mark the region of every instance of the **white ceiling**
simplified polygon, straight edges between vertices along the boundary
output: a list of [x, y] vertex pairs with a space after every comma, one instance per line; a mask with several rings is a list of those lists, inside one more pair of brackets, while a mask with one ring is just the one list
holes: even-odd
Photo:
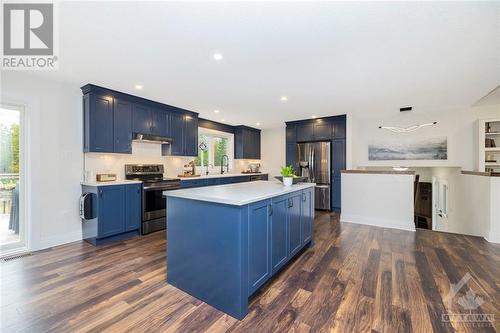
[[[81, 85], [90, 82], [196, 111], [203, 117], [217, 121], [223, 118], [230, 124], [243, 124], [254, 126], [259, 121], [263, 128], [277, 127], [287, 120], [354, 112], [361, 117], [371, 117], [398, 113], [398, 107], [412, 105], [417, 112], [468, 107], [490, 91], [500, 83], [500, 2], [420, 2], [416, 3], [330, 2], [216, 2], [181, 3], [167, 2], [65, 2], [59, 4], [60, 68], [57, 72], [37, 73]], [[217, 63], [212, 57], [214, 52], [223, 53], [223, 60]], [[289, 98], [286, 104], [279, 100], [284, 94]], [[135, 84], [143, 85], [143, 91], [134, 90]]]

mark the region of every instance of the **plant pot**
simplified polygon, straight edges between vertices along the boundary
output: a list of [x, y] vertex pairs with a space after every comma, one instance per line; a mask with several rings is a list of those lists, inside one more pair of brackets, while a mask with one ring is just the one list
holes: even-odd
[[293, 183], [293, 177], [283, 177], [283, 184], [286, 186], [291, 186]]

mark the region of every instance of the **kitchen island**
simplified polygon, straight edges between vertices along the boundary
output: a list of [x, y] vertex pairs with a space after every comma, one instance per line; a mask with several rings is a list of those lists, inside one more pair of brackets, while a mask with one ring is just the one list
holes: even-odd
[[314, 183], [297, 184], [287, 187], [278, 182], [270, 181], [257, 181], [253, 182], [169, 191], [164, 192], [167, 202], [167, 281], [174, 286], [238, 319], [244, 318], [248, 311], [248, 299], [255, 292], [303, 248], [313, 244], [314, 196]]

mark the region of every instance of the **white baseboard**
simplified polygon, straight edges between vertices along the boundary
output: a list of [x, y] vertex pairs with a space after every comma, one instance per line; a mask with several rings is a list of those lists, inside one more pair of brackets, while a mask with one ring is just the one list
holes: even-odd
[[376, 219], [364, 216], [360, 216], [341, 214], [340, 221], [343, 222], [350, 223], [367, 225], [379, 227], [396, 229], [400, 230], [411, 231], [415, 232], [416, 230], [413, 221], [394, 221], [383, 219]]
[[82, 234], [80, 230], [79, 232], [75, 232], [67, 234], [61, 234], [42, 238], [37, 246], [36, 245], [34, 249], [32, 249], [33, 251], [40, 250], [61, 245], [73, 242], [82, 240]]

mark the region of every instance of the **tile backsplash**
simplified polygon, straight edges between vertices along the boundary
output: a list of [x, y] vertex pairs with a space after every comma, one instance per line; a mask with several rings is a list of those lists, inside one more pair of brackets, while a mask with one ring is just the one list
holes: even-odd
[[[183, 172], [183, 166], [193, 160], [193, 157], [181, 157], [161, 156], [161, 145], [155, 144], [136, 142], [132, 142], [132, 154], [85, 153], [85, 171], [95, 174], [100, 173], [111, 173], [116, 174], [118, 179], [124, 179], [124, 164], [163, 164], [165, 168], [165, 177], [175, 177]], [[247, 168], [249, 163], [258, 163], [261, 161], [255, 160], [245, 160], [237, 159], [233, 161], [232, 173], [239, 173]], [[203, 171], [198, 169], [197, 172], [198, 173]]]

